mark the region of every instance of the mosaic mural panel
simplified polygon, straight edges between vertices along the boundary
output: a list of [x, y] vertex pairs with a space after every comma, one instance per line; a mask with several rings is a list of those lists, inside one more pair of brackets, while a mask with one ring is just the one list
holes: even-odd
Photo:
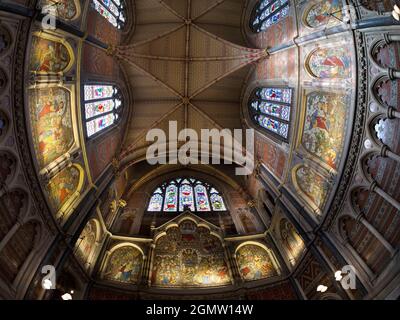
[[330, 186], [328, 180], [324, 177], [320, 175], [314, 170], [310, 168], [305, 166], [301, 166], [296, 170], [295, 175], [295, 181], [299, 189], [308, 197], [311, 202], [319, 208], [322, 209], [326, 199], [328, 192]]
[[352, 65], [351, 52], [349, 49], [342, 45], [330, 48], [320, 48], [312, 52], [307, 58], [306, 67], [308, 71], [313, 77], [323, 79], [330, 79], [334, 78], [339, 79], [347, 79], [351, 78]]
[[67, 168], [63, 169], [61, 172], [51, 179], [49, 183], [46, 187], [53, 209], [57, 211], [70, 199], [73, 194], [77, 191], [81, 176], [80, 172], [78, 168], [74, 166]]
[[84, 263], [88, 262], [88, 261], [93, 250], [94, 250], [97, 236], [97, 228], [95, 220], [90, 220], [86, 225], [82, 232], [81, 233], [79, 238], [76, 244], [76, 254], [79, 259]]
[[241, 276], [244, 280], [249, 281], [262, 279], [272, 277], [278, 275], [277, 271], [271, 260], [269, 253], [265, 249], [260, 246], [253, 244], [249, 244], [239, 248], [236, 254], [236, 258]]
[[43, 168], [67, 152], [74, 145], [74, 138], [72, 124], [71, 109], [70, 111], [71, 100], [69, 91], [63, 88], [54, 87], [52, 88], [46, 88], [30, 90], [29, 95], [32, 128], [34, 143], [39, 164]]
[[[339, 19], [343, 20], [342, 5], [342, 0], [323, 0], [321, 2], [311, 6], [306, 15], [305, 19], [306, 25], [312, 28], [317, 28], [321, 26], [327, 26], [329, 27], [337, 24], [341, 21], [337, 20]], [[330, 16], [334, 14], [334, 17]]]
[[112, 253], [108, 262], [104, 276], [106, 279], [120, 282], [136, 284], [138, 281], [143, 261], [142, 253], [138, 249], [131, 246], [126, 246], [117, 249]]
[[282, 243], [284, 247], [290, 263], [294, 266], [297, 260], [303, 252], [305, 248], [305, 245], [302, 239], [297, 232], [293, 225], [286, 219], [282, 219], [280, 223], [279, 230], [281, 240], [282, 238]]
[[65, 20], [69, 20], [73, 19], [77, 16], [78, 12], [78, 8], [77, 5], [76, 0], [41, 0], [42, 8], [46, 6], [49, 6], [57, 8], [56, 9], [57, 16]]
[[46, 39], [34, 36], [32, 42], [31, 56], [30, 65], [30, 70], [32, 71], [44, 73], [56, 73], [64, 71], [67, 68], [71, 61], [70, 55], [65, 45], [60, 42]]
[[166, 235], [162, 237], [157, 241], [155, 250], [151, 281], [153, 286], [168, 287], [206, 287], [227, 285], [231, 283], [231, 279], [223, 248], [219, 239], [211, 234], [207, 228], [201, 227], [197, 227], [195, 223], [187, 219], [177, 227], [168, 228]]
[[324, 92], [314, 92], [306, 96], [306, 115], [302, 140], [302, 144], [306, 150], [319, 158], [333, 168], [337, 170], [337, 165], [340, 159], [343, 147], [346, 128], [347, 109], [350, 104], [349, 96], [341, 94], [335, 94]]

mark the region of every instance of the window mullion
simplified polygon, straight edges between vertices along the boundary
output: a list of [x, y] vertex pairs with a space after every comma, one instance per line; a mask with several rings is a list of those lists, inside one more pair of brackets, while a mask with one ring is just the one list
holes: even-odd
[[113, 110], [112, 111], [108, 111], [108, 112], [97, 115], [87, 119], [88, 118], [84, 118], [86, 119], [86, 123], [87, 122], [94, 120], [95, 120], [102, 117], [112, 113], [116, 113]]

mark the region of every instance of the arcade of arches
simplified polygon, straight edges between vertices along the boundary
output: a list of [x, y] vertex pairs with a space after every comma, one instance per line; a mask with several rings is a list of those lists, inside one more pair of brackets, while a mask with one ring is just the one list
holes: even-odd
[[[391, 14], [396, 1], [320, 0], [0, 0], [0, 299], [59, 299], [68, 292], [75, 299], [254, 299], [398, 299], [400, 292], [400, 141], [400, 25]], [[189, 163], [150, 164], [145, 157], [151, 143], [145, 137], [151, 128], [167, 131], [172, 123], [199, 136], [202, 129], [254, 129], [254, 171], [249, 175], [236, 175], [243, 164], [237, 161], [200, 164], [201, 154], [192, 155]], [[346, 289], [336, 278], [343, 267], [353, 265], [355, 285]], [[47, 267], [54, 266], [57, 277], [52, 283], [42, 281]], [[184, 144], [168, 133], [167, 144]]]

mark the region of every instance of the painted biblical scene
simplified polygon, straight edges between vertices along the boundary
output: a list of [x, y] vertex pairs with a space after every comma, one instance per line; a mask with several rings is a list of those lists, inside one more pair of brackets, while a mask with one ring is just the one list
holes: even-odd
[[192, 220], [186, 220], [181, 223], [179, 227], [172, 227], [167, 230], [167, 234], [159, 239], [156, 244], [151, 280], [152, 286], [165, 287], [207, 287], [228, 285], [231, 284], [231, 278], [228, 266], [226, 260], [224, 250], [220, 241], [216, 236], [210, 234], [209, 230], [204, 227], [198, 227]]
[[83, 230], [80, 235], [76, 243], [76, 249], [75, 253], [79, 260], [84, 264], [88, 262], [91, 255], [95, 247], [97, 235], [97, 228], [96, 221], [92, 219], [88, 222]]
[[53, 209], [57, 211], [61, 209], [62, 207], [71, 197], [77, 190], [80, 182], [81, 174], [78, 168], [74, 166], [72, 166], [64, 169], [54, 177], [50, 181], [46, 188], [52, 205]]
[[77, 1], [75, 0], [41, 0], [41, 7], [47, 10], [45, 11], [47, 12], [54, 13], [60, 18], [66, 20], [70, 20], [75, 19], [78, 13]]
[[143, 262], [143, 257], [141, 252], [137, 248], [130, 246], [125, 246], [115, 250], [111, 255], [107, 264], [106, 270], [104, 276], [108, 280], [116, 281], [126, 283], [136, 284], [138, 281], [142, 266]]
[[322, 209], [326, 199], [330, 186], [327, 178], [323, 177], [314, 170], [310, 168], [305, 166], [301, 166], [296, 170], [295, 175], [296, 183], [298, 187], [313, 204], [319, 208]]
[[300, 257], [303, 252], [305, 248], [305, 245], [302, 239], [295, 229], [293, 225], [286, 219], [282, 219], [280, 223], [279, 230], [281, 240], [282, 238], [282, 243], [289, 259], [290, 265], [294, 265]]
[[33, 137], [38, 160], [41, 168], [45, 167], [53, 161], [67, 152], [73, 146], [74, 142], [71, 113], [71, 99], [69, 91], [63, 88], [55, 87], [50, 88], [45, 88], [30, 90], [29, 96]]
[[30, 70], [35, 72], [44, 73], [56, 73], [63, 72], [67, 68], [71, 61], [70, 55], [65, 45], [60, 42], [46, 39], [34, 35], [32, 42], [31, 56], [30, 65]]
[[336, 169], [340, 159], [343, 147], [346, 128], [346, 124], [347, 110], [350, 105], [350, 100], [348, 95], [323, 92], [313, 92], [306, 96], [306, 113], [302, 140], [302, 144], [306, 150], [317, 157], [334, 169]]
[[340, 20], [343, 20], [342, 1], [340, 0], [323, 0], [318, 3], [311, 6], [306, 15], [305, 21], [308, 26], [312, 28], [317, 28], [322, 26], [326, 27], [330, 27], [340, 23]]
[[247, 281], [259, 280], [279, 275], [278, 274], [277, 271], [271, 260], [269, 253], [265, 249], [260, 246], [253, 244], [248, 244], [241, 247], [236, 253], [236, 258], [240, 274], [243, 279]]
[[352, 65], [352, 61], [349, 48], [343, 45], [338, 46], [330, 48], [320, 48], [312, 52], [307, 59], [306, 66], [307, 69], [313, 77], [321, 79], [347, 79], [351, 78]]

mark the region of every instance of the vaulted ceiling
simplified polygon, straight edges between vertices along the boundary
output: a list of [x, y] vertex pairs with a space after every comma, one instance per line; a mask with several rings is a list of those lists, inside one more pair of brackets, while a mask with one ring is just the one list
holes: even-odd
[[266, 57], [265, 50], [245, 48], [241, 30], [241, 20], [243, 9], [243, 0], [139, 0], [135, 2], [136, 22], [135, 30], [129, 42], [122, 46], [116, 48], [116, 55], [120, 60], [127, 75], [135, 101], [121, 159], [125, 167], [143, 158], [147, 147], [150, 143], [145, 140], [148, 130], [153, 127], [163, 129], [167, 134], [169, 121], [178, 121], [178, 130], [185, 128], [195, 129], [199, 134], [201, 129], [214, 128], [242, 128], [240, 107], [242, 87], [253, 63]]

